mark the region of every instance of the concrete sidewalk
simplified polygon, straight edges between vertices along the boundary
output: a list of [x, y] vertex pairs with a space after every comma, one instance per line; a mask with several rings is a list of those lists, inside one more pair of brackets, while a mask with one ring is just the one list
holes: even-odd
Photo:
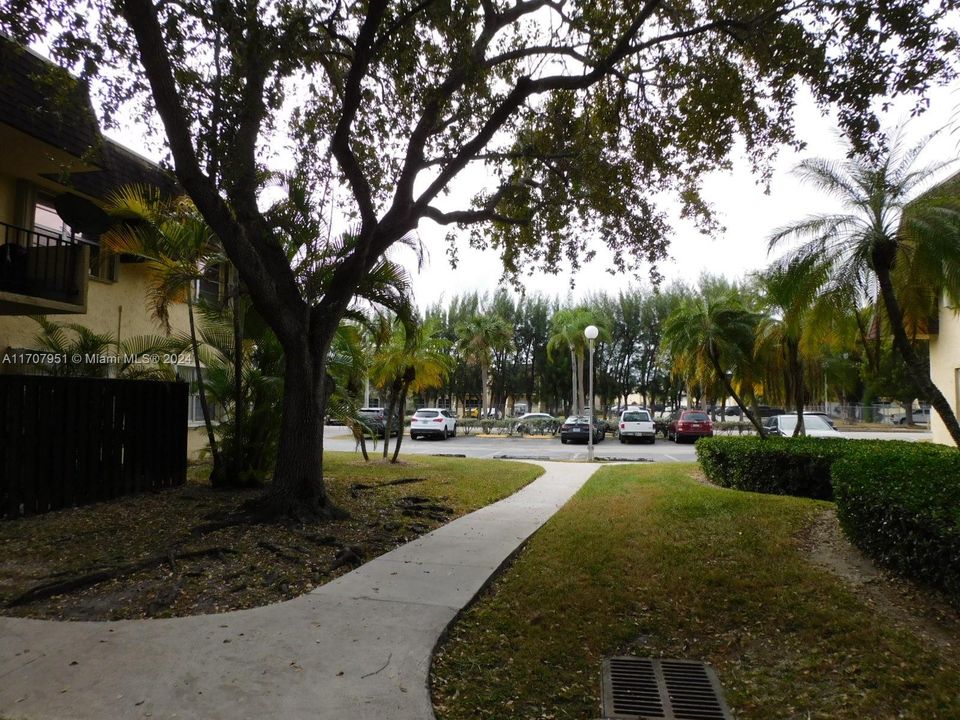
[[461, 518], [368, 563], [298, 599], [256, 609], [179, 619], [107, 622], [61, 622], [0, 618], [0, 717], [16, 720], [159, 718], [318, 720], [426, 720], [433, 717], [427, 682], [432, 651], [442, 632], [509, 556], [583, 485], [598, 466], [544, 462], [545, 475], [512, 496]]

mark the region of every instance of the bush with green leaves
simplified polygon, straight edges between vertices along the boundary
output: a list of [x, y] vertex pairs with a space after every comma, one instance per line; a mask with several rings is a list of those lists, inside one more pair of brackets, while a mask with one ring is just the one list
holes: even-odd
[[832, 499], [830, 469], [833, 462], [845, 452], [849, 445], [866, 442], [872, 445], [879, 441], [861, 441], [804, 437], [800, 438], [781, 437], [762, 439], [756, 436], [729, 436], [723, 437], [702, 438], [696, 442], [697, 458], [704, 473], [710, 481], [718, 485], [747, 491], [798, 496], [820, 499]]
[[839, 519], [846, 533], [855, 544], [879, 562], [904, 574], [942, 589], [960, 603], [960, 453], [954, 448], [930, 444], [889, 441], [875, 444], [854, 443], [833, 466], [831, 474]]

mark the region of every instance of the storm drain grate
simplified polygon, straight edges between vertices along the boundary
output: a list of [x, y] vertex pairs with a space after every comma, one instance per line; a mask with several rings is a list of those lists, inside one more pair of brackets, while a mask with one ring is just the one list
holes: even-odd
[[604, 717], [613, 720], [732, 720], [732, 716], [723, 698], [721, 688], [714, 669], [704, 663], [684, 660], [654, 659], [634, 657], [616, 657], [603, 660], [602, 677], [602, 689]]

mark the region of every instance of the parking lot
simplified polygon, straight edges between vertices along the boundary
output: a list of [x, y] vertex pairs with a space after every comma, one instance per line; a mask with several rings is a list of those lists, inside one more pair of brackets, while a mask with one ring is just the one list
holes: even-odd
[[[559, 438], [513, 437], [481, 437], [460, 435], [446, 440], [434, 439], [412, 441], [407, 434], [403, 441], [400, 454], [428, 454], [461, 455], [478, 458], [512, 457], [557, 460], [585, 460], [587, 456], [587, 444], [561, 444]], [[664, 462], [683, 462], [695, 460], [694, 444], [668, 442], [659, 436], [654, 444], [621, 444], [616, 437], [608, 435], [605, 440], [595, 445], [595, 457], [599, 459]], [[354, 439], [344, 427], [328, 425], [325, 429], [325, 449], [352, 452], [356, 446]], [[930, 440], [929, 432], [843, 432], [843, 437], [867, 439]], [[382, 443], [378, 440], [377, 450], [382, 451]], [[368, 442], [368, 453], [372, 448]]]

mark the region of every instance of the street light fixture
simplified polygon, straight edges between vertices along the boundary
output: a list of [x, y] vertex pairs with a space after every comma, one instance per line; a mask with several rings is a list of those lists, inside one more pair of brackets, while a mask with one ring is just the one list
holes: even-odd
[[595, 325], [590, 325], [585, 328], [584, 333], [589, 345], [589, 405], [590, 409], [589, 414], [588, 461], [593, 463], [594, 457], [594, 403], [593, 378], [594, 342], [599, 335], [599, 330]]

